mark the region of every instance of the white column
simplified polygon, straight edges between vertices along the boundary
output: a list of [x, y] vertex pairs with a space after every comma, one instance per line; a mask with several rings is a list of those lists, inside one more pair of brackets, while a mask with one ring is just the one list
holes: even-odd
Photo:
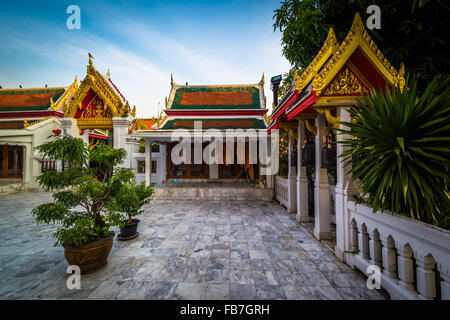
[[436, 296], [436, 288], [435, 275], [434, 268], [436, 263], [435, 263], [434, 259], [430, 256], [421, 257], [419, 256], [416, 261], [417, 261], [417, 291], [423, 296], [427, 299], [434, 299]]
[[79, 130], [77, 123], [77, 120], [72, 118], [63, 118], [58, 120], [61, 122], [62, 133], [73, 137], [80, 137]]
[[310, 220], [308, 214], [308, 181], [306, 173], [306, 167], [301, 167], [302, 159], [302, 145], [305, 138], [305, 126], [302, 122], [298, 122], [298, 127], [297, 156], [297, 160], [298, 162], [297, 166], [299, 169], [297, 175], [297, 213], [296, 220], [299, 222], [309, 222]]
[[161, 162], [161, 167], [160, 165], [161, 171], [161, 181], [164, 182], [166, 181], [167, 173], [167, 156], [168, 158], [167, 151], [167, 145], [163, 143], [161, 145], [160, 143]]
[[[337, 167], [336, 165], [337, 178], [335, 192], [335, 206], [336, 228], [336, 238], [335, 255], [342, 261], [344, 261], [344, 252], [351, 250], [351, 230], [348, 207], [347, 205], [348, 201], [352, 199], [352, 196], [355, 191], [349, 173], [351, 166], [344, 167], [343, 159], [340, 156], [347, 147], [340, 143], [350, 137], [347, 135], [342, 135], [338, 133], [336, 136], [337, 143], [336, 147], [337, 151]], [[341, 121], [350, 122], [351, 118], [348, 111], [349, 107], [339, 107], [337, 110], [337, 116], [339, 116]], [[340, 125], [338, 126], [342, 129], [348, 128], [346, 126]]]
[[[132, 118], [118, 117], [113, 117], [113, 147], [116, 149], [123, 148], [127, 151], [126, 141], [128, 134], [128, 130], [131, 123]], [[129, 168], [131, 167], [130, 160], [130, 154], [127, 153], [124, 163], [119, 166]]]
[[319, 114], [315, 121], [317, 129], [317, 135], [315, 138], [315, 159], [316, 163], [314, 199], [315, 199], [315, 223], [314, 234], [316, 238], [320, 240], [325, 239], [331, 239], [330, 226], [330, 219], [329, 196], [330, 198], [329, 186], [326, 168], [321, 168], [322, 162], [322, 149], [325, 133], [325, 117], [323, 114]]
[[145, 178], [146, 184], [147, 186], [151, 185], [151, 163], [152, 159], [151, 154], [151, 141], [149, 138], [145, 138]]
[[296, 170], [295, 165], [292, 161], [292, 151], [295, 141], [295, 140], [289, 132], [289, 139], [288, 162], [288, 199], [289, 207], [287, 208], [289, 213], [293, 213], [296, 212], [297, 201], [296, 192]]
[[83, 142], [89, 146], [89, 129], [84, 129], [82, 132], [81, 139], [82, 137]]

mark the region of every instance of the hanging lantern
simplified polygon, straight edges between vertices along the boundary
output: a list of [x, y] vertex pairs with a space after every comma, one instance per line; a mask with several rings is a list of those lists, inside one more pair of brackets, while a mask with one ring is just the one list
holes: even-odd
[[331, 139], [330, 135], [328, 136], [327, 137], [327, 141], [324, 145], [322, 149], [322, 168], [327, 168], [331, 169], [332, 168], [336, 168], [336, 145], [331, 143]]
[[314, 142], [310, 141], [309, 142], [307, 141], [304, 145], [303, 149], [302, 150], [302, 160], [301, 165], [304, 167], [314, 167], [315, 165], [315, 146]]

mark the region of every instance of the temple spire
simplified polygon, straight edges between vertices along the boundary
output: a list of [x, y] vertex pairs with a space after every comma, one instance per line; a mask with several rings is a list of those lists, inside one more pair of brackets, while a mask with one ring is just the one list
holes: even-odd
[[91, 53], [90, 52], [88, 53], [89, 59], [89, 65], [92, 66], [92, 59], [93, 57]]

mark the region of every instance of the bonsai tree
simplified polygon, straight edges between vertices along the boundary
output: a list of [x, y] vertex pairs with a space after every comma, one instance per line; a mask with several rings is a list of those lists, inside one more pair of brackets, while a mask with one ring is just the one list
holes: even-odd
[[[39, 205], [31, 211], [37, 223], [55, 223], [59, 225], [53, 236], [56, 240], [55, 245], [60, 244], [64, 246], [80, 247], [87, 243], [107, 237], [111, 234], [111, 226], [118, 226], [123, 223], [123, 215], [114, 204], [120, 204], [123, 194], [128, 193], [132, 189], [134, 174], [131, 169], [115, 167], [121, 164], [126, 156], [126, 151], [122, 149], [114, 149], [105, 144], [101, 143], [91, 151], [82, 139], [68, 136], [55, 136], [50, 140], [35, 148], [44, 156], [57, 160], [65, 161], [65, 171], [47, 171], [38, 177], [39, 184], [46, 189], [54, 191], [52, 202]], [[98, 165], [92, 168], [89, 163], [91, 160]], [[108, 174], [112, 171], [112, 175]]]
[[371, 91], [371, 95], [363, 97], [350, 112], [352, 117], [352, 122], [341, 122], [350, 129], [339, 131], [352, 136], [343, 143], [349, 147], [343, 154], [345, 164], [351, 164], [352, 180], [360, 179], [366, 201], [375, 211], [380, 208], [446, 228], [450, 226], [449, 176], [450, 160], [450, 77], [436, 76], [422, 93], [418, 91], [416, 77], [408, 79], [402, 92], [399, 88], [386, 88], [385, 92]]

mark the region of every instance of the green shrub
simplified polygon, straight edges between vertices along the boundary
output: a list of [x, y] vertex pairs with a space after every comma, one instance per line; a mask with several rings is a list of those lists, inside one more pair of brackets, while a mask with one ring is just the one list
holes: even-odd
[[[35, 148], [45, 157], [65, 162], [65, 171], [48, 171], [40, 175], [37, 180], [42, 187], [55, 191], [53, 195], [53, 202], [42, 204], [33, 209], [32, 213], [37, 223], [55, 223], [59, 226], [53, 234], [57, 244], [73, 246], [81, 246], [87, 243], [111, 235], [111, 226], [119, 226], [124, 224], [123, 212], [120, 208], [125, 208], [131, 201], [133, 205], [131, 212], [138, 211], [143, 202], [139, 200], [142, 187], [135, 187], [135, 176], [132, 170], [128, 168], [116, 168], [126, 158], [126, 151], [122, 149], [114, 149], [102, 143], [91, 151], [82, 139], [68, 136], [55, 136], [54, 138]], [[90, 162], [96, 163], [95, 167], [90, 167]], [[109, 176], [112, 170], [113, 175]]]
[[353, 122], [341, 122], [350, 128], [346, 130], [340, 130], [340, 134], [349, 134], [352, 138], [342, 142], [349, 147], [343, 154], [345, 164], [351, 164], [352, 180], [361, 179], [363, 191], [368, 196], [367, 202], [375, 211], [380, 208], [449, 229], [450, 224], [449, 209], [450, 205], [448, 185], [449, 181], [450, 135], [450, 77], [436, 76], [422, 93], [417, 91], [417, 77], [408, 79], [403, 91], [398, 88], [386, 88], [385, 92], [371, 90], [371, 95], [363, 97], [350, 111]]

